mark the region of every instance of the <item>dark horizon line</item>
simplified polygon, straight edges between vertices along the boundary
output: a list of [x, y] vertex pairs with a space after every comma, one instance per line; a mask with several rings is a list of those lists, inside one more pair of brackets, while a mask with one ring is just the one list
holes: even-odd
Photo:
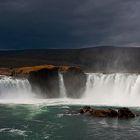
[[124, 45], [98, 45], [96, 46], [90, 46], [86, 47], [72, 48], [27, 48], [23, 49], [25, 48], [19, 49], [13, 49], [15, 48], [11, 49], [0, 49], [0, 51], [17, 51], [32, 50], [74, 50], [85, 49], [100, 48], [106, 48], [104, 47], [109, 48], [140, 48], [140, 46], [132, 46], [128, 45], [130, 46]]

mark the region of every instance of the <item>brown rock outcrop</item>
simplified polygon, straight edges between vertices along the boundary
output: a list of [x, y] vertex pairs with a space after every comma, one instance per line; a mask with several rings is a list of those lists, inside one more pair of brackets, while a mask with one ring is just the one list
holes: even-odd
[[134, 118], [135, 117], [135, 113], [134, 115], [128, 108], [122, 108], [118, 110], [118, 117], [121, 118]]
[[14, 71], [15, 75], [26, 74], [30, 74], [32, 72], [36, 72], [43, 69], [51, 70], [57, 66], [51, 65], [39, 65], [39, 66], [25, 67], [15, 68]]
[[86, 106], [81, 109], [80, 110], [80, 114], [82, 114], [94, 117], [115, 117], [128, 119], [129, 118], [134, 118], [136, 115], [133, 113], [127, 108], [121, 108], [116, 111], [117, 110], [109, 109], [102, 109], [104, 110], [99, 109], [95, 109], [88, 106]]

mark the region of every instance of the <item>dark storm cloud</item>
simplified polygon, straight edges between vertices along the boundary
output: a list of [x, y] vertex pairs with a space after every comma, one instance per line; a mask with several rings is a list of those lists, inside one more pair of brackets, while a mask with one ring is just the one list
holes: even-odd
[[140, 45], [140, 38], [139, 40], [140, 32], [140, 1], [138, 0], [75, 0], [71, 1], [67, 0], [1, 0], [0, 3], [0, 48], [38, 48], [69, 48], [84, 47], [100, 45], [127, 45], [131, 46]]

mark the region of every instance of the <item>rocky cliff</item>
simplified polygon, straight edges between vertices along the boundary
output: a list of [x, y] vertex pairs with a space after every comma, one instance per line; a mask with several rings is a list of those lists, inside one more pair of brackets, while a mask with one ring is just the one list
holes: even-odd
[[57, 98], [60, 96], [59, 73], [61, 73], [63, 74], [64, 84], [66, 89], [66, 93], [68, 97], [73, 98], [78, 98], [82, 96], [84, 92], [86, 83], [86, 76], [84, 72], [78, 67], [67, 66], [63, 66], [45, 65], [39, 65], [41, 66], [25, 67], [13, 69], [13, 75], [19, 77], [24, 77], [26, 76], [31, 84], [32, 88], [33, 91], [36, 92], [40, 93], [42, 96], [42, 97], [53, 98]]

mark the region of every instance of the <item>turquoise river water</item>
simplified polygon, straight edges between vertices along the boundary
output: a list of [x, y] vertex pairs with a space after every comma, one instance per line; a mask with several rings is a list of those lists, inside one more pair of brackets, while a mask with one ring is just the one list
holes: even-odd
[[[56, 105], [50, 106], [38, 104], [23, 105], [21, 104], [0, 104], [0, 140], [92, 140], [130, 140], [136, 140], [140, 139], [140, 117], [135, 117], [137, 118], [127, 120], [123, 119], [107, 118], [94, 118], [77, 114], [78, 111], [81, 106], [79, 105]], [[130, 108], [134, 111], [138, 111], [139, 113], [139, 108]]]

